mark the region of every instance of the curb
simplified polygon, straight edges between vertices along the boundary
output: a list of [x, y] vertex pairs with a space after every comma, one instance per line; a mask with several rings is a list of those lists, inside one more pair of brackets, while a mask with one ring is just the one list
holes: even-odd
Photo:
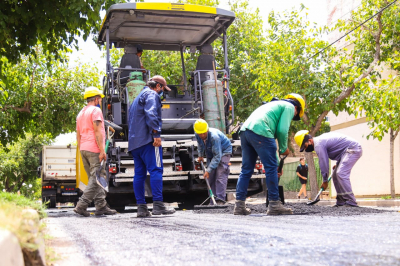
[[1, 261], [1, 265], [6, 266], [24, 266], [24, 261], [23, 256], [19, 242], [17, 238], [14, 234], [7, 230], [0, 229], [0, 247]]

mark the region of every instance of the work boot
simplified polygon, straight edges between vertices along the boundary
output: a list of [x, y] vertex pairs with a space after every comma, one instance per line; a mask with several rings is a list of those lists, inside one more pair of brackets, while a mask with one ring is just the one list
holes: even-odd
[[292, 209], [284, 207], [281, 201], [279, 200], [277, 201], [269, 201], [269, 207], [268, 205], [267, 215], [278, 215], [293, 214], [293, 213]]
[[138, 218], [151, 217], [151, 214], [149, 210], [148, 212], [148, 208], [146, 204], [138, 204], [137, 209], [137, 216]]
[[108, 207], [106, 204], [105, 206], [97, 210], [96, 208], [95, 214], [96, 216], [103, 215], [113, 215], [117, 213], [117, 211]]
[[240, 200], [236, 200], [234, 210], [234, 215], [247, 215], [251, 214], [251, 210], [248, 208], [246, 208], [245, 201]]
[[221, 200], [216, 200], [216, 205], [220, 205], [221, 206], [226, 204], [226, 202]]
[[73, 211], [76, 213], [81, 215], [85, 217], [89, 217], [90, 215], [90, 214], [87, 210], [87, 204], [85, 204], [80, 201], [79, 201]]
[[172, 208], [172, 209], [166, 207], [164, 203], [160, 201], [154, 201], [153, 204], [153, 209], [152, 214], [155, 215], [166, 215], [175, 213], [175, 209]]

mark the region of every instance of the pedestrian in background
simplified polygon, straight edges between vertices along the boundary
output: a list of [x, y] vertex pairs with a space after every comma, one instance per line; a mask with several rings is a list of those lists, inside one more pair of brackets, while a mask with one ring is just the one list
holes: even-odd
[[151, 216], [145, 200], [145, 181], [147, 177], [147, 171], [150, 175], [150, 184], [153, 197], [153, 215], [169, 214], [173, 214], [176, 210], [167, 208], [163, 202], [163, 197], [162, 193], [163, 187], [163, 181], [162, 179], [163, 171], [161, 133], [162, 124], [161, 113], [161, 100], [164, 90], [170, 91], [165, 79], [161, 76], [157, 75], [150, 79], [129, 108], [129, 119], [128, 150], [132, 155], [134, 162], [134, 178], [133, 187], [138, 207], [137, 217], [147, 217]]
[[227, 183], [230, 170], [230, 159], [232, 152], [232, 146], [230, 140], [219, 130], [215, 128], [209, 128], [207, 123], [204, 119], [199, 119], [195, 122], [194, 127], [195, 134], [198, 144], [199, 162], [203, 162], [205, 156], [207, 159], [207, 168], [205, 169], [204, 178], [208, 178], [213, 193], [217, 198], [216, 202], [218, 206], [225, 204]]
[[304, 198], [307, 199], [307, 192], [306, 188], [308, 176], [308, 166], [309, 165], [305, 164], [305, 160], [304, 158], [300, 158], [300, 163], [298, 167], [297, 168], [296, 172], [300, 182], [302, 185], [300, 190], [297, 196], [299, 200], [301, 196], [301, 194], [304, 194]]
[[[106, 198], [106, 194], [103, 188], [96, 183], [96, 174], [100, 166], [102, 160], [106, 160], [105, 147], [105, 133], [104, 120], [100, 105], [104, 96], [96, 87], [88, 87], [85, 91], [84, 98], [87, 102], [87, 106], [84, 107], [77, 116], [76, 125], [76, 131], [77, 141], [85, 171], [88, 177], [88, 184], [73, 211], [85, 217], [91, 216], [87, 209], [88, 205], [94, 200], [95, 206], [96, 208], [95, 215], [112, 215], [118, 213], [114, 210], [109, 208], [105, 199]], [[106, 176], [104, 165], [101, 171], [101, 175]]]

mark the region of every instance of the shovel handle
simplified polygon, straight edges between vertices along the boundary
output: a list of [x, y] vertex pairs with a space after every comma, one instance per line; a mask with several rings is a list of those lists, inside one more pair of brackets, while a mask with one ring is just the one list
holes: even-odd
[[[211, 188], [209, 183], [208, 178], [204, 178], [206, 182], [209, 193], [214, 205], [216, 205], [216, 202]], [[203, 171], [203, 175], [205, 172], [205, 170], [203, 162], [201, 162], [201, 166]]]

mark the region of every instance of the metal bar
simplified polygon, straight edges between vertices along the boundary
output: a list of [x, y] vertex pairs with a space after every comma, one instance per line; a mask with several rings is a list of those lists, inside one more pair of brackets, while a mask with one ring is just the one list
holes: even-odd
[[230, 92], [229, 86], [229, 82], [227, 79], [226, 83], [227, 81], [227, 91], [231, 101], [232, 110], [231, 114], [232, 112], [232, 119], [228, 126], [228, 127], [232, 125], [234, 122], [234, 103], [233, 98]]
[[224, 67], [225, 69], [228, 73], [228, 77], [229, 79], [229, 75], [228, 60], [227, 47], [227, 43], [226, 28], [224, 28], [223, 33], [223, 37], [224, 53]]
[[199, 45], [201, 46], [205, 45], [203, 44], [206, 43], [215, 33], [216, 30], [218, 33], [218, 30], [222, 27], [223, 27], [226, 22], [226, 21], [222, 23], [217, 29], [213, 28], [214, 30], [214, 32], [213, 32]]
[[203, 103], [202, 92], [201, 84], [200, 73], [198, 73], [199, 88], [200, 92], [201, 109], [202, 114], [204, 111]]
[[184, 46], [181, 45], [180, 54], [181, 54], [182, 68], [183, 72], [184, 86], [186, 92], [187, 90], [187, 80], [185, 67], [184, 58], [184, 54], [183, 52]]
[[[221, 28], [219, 27], [216, 29], [214, 29], [214, 26], [210, 25], [189, 24], [168, 23], [162, 22], [153, 22], [135, 21], [126, 21], [124, 22], [123, 22], [117, 26], [112, 30], [111, 29], [111, 33], [113, 33], [121, 27], [124, 27], [124, 24], [143, 24], [152, 25], [171, 26], [192, 27], [197, 27], [201, 28], [203, 27], [212, 28], [217, 31]], [[193, 29], [189, 29], [187, 30], [191, 30]], [[223, 25], [225, 23], [224, 21]]]
[[109, 68], [110, 66], [110, 58], [109, 41], [109, 29], [107, 26], [106, 31], [106, 55], [107, 63], [106, 72], [107, 72], [111, 73]]

